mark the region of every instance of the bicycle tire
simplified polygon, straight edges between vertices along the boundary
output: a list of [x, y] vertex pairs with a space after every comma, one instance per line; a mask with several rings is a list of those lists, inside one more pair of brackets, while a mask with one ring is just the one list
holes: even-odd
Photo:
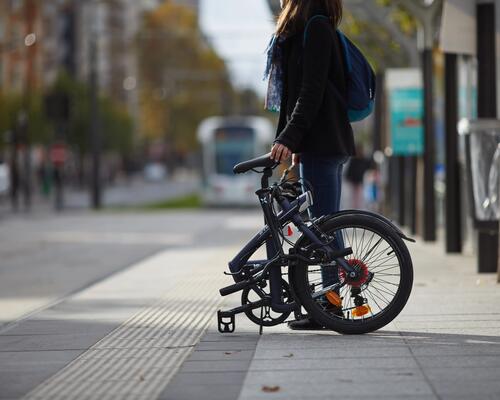
[[[317, 300], [312, 297], [311, 286], [309, 280], [309, 270], [310, 266], [300, 263], [289, 270], [290, 283], [294, 292], [310, 317], [325, 327], [342, 334], [362, 334], [375, 331], [385, 326], [397, 317], [406, 304], [411, 293], [413, 281], [413, 269], [411, 257], [407, 247], [399, 235], [385, 223], [371, 216], [359, 214], [348, 214], [330, 218], [326, 220], [319, 226], [322, 231], [328, 234], [347, 229], [362, 229], [382, 238], [391, 248], [395, 255], [398, 261], [400, 272], [400, 281], [393, 298], [384, 309], [368, 318], [352, 319], [336, 316], [326, 311]], [[309, 239], [300, 239], [295, 246], [304, 248], [309, 243]], [[376, 287], [372, 280], [367, 287]], [[354, 253], [357, 250], [353, 248]]]

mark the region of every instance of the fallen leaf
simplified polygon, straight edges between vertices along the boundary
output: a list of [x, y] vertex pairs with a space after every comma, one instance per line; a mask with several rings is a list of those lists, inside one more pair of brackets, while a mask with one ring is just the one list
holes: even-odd
[[280, 386], [269, 386], [266, 385], [262, 386], [262, 391], [268, 393], [272, 393], [280, 391]]
[[290, 358], [294, 356], [294, 354], [292, 353], [290, 353], [287, 355], [282, 356], [285, 357]]
[[146, 380], [144, 379], [146, 378], [142, 375], [141, 374], [139, 380], [142, 381]]

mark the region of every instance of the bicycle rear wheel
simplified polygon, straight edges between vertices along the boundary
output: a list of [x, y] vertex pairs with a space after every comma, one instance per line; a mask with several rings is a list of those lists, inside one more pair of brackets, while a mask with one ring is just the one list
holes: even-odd
[[[405, 244], [399, 236], [384, 223], [373, 217], [360, 214], [350, 214], [331, 218], [318, 227], [330, 237], [343, 241], [343, 246], [352, 248], [353, 253], [344, 259], [359, 271], [359, 277], [354, 280], [350, 279], [342, 268], [333, 263], [326, 265], [310, 265], [300, 264], [289, 269], [290, 281], [295, 293], [310, 317], [329, 329], [345, 334], [361, 334], [376, 331], [391, 322], [403, 309], [411, 292], [413, 280], [413, 269], [411, 257]], [[332, 290], [322, 294], [329, 283], [323, 282], [325, 269], [334, 269], [342, 286], [337, 290]], [[304, 249], [309, 243], [305, 239], [296, 244]]]

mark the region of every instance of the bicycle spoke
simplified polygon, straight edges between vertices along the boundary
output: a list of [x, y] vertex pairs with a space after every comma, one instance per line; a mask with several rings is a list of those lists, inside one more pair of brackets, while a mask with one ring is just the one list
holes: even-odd
[[[344, 258], [355, 267], [367, 269], [373, 274], [368, 282], [362, 286], [361, 294], [369, 308], [365, 315], [357, 316], [353, 315], [353, 310], [358, 308], [355, 304], [356, 296], [352, 297], [353, 286], [350, 285], [350, 281], [346, 274], [343, 275], [343, 284], [339, 289], [335, 290], [342, 299], [342, 308], [343, 316], [336, 316], [333, 312], [330, 304], [323, 295], [317, 295], [315, 300], [318, 304], [319, 309], [333, 317], [363, 323], [377, 317], [380, 313], [384, 312], [395, 299], [402, 279], [400, 254], [391, 242], [383, 235], [362, 226], [348, 226], [324, 233], [333, 238], [334, 248], [351, 248], [353, 252]], [[323, 267], [316, 267], [308, 270], [308, 283], [316, 287], [312, 294], [317, 293], [323, 286]], [[355, 264], [353, 260], [360, 261]], [[342, 266], [336, 266], [340, 270]]]
[[[387, 294], [391, 296], [395, 296], [395, 293], [392, 292], [388, 289], [384, 287], [380, 284], [377, 282], [372, 280], [372, 281], [370, 284], [370, 286], [375, 288], [377, 290]], [[373, 286], [376, 285], [382, 286], [382, 289], [381, 287]]]
[[[383, 310], [382, 309], [373, 296], [369, 290], [365, 290], [361, 293], [366, 294], [367, 301], [369, 296], [370, 297], [378, 308], [379, 310]], [[369, 308], [372, 309], [372, 307]]]
[[[376, 244], [371, 247], [369, 251], [365, 252], [367, 253], [363, 255], [363, 261], [366, 261], [367, 257], [369, 257], [372, 252], [376, 249], [383, 239], [381, 237], [376, 243]], [[371, 241], [370, 244], [371, 246]]]
[[383, 301], [387, 306], [389, 304], [385, 299], [380, 297], [380, 296], [373, 292], [369, 290], [366, 292], [369, 293], [372, 298], [379, 309], [381, 311], [386, 307], [381, 307], [379, 303], [376, 300], [377, 297], [379, 299], [379, 301]]
[[391, 248], [391, 247], [389, 244], [388, 247], [378, 251], [376, 254], [372, 254], [368, 259], [364, 260], [367, 263], [372, 263], [377, 262], [381, 259], [385, 257], [387, 257], [388, 256], [384, 254], [387, 250]]
[[393, 255], [394, 256], [387, 256], [383, 258], [380, 258], [376, 260], [372, 260], [368, 263], [374, 268], [381, 266], [386, 265], [392, 261], [394, 259], [398, 260], [397, 259], [397, 257]]
[[383, 279], [377, 278], [375, 278], [371, 281], [374, 282], [372, 281], [379, 282], [384, 282], [384, 283], [398, 287], [399, 285], [396, 284], [392, 282], [389, 282]]
[[372, 294], [378, 298], [386, 303], [386, 305], [390, 304], [390, 300], [389, 302], [386, 297], [374, 286], [369, 286], [372, 288], [376, 290], [377, 291], [377, 295], [375, 292], [371, 292]]
[[[372, 266], [370, 264], [369, 268], [371, 272], [372, 271], [378, 273], [386, 271], [392, 269], [401, 267], [399, 263], [396, 264], [388, 264]], [[377, 270], [377, 268], [381, 268], [383, 267], [385, 269], [379, 270]], [[388, 268], [385, 268], [386, 266]]]

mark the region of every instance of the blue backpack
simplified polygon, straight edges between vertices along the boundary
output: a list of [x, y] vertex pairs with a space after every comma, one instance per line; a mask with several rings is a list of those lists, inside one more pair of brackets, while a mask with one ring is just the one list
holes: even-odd
[[[337, 32], [343, 51], [346, 69], [347, 99], [335, 87], [335, 92], [340, 102], [346, 108], [350, 122], [357, 122], [365, 119], [373, 112], [375, 100], [376, 86], [376, 77], [374, 72], [368, 61], [356, 45], [355, 45], [338, 29]], [[308, 21], [304, 34], [304, 46], [307, 39], [307, 33], [309, 26], [314, 19], [320, 18], [329, 19], [323, 15], [316, 15]]]

